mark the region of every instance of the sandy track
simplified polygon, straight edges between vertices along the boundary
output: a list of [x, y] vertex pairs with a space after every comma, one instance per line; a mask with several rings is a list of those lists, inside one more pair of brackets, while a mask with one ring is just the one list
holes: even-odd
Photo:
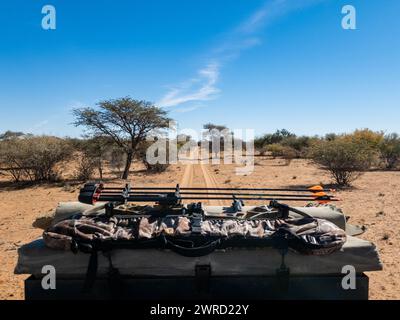
[[[196, 149], [191, 153], [189, 157], [185, 159], [187, 163], [185, 167], [184, 173], [180, 182], [180, 187], [194, 187], [194, 177], [200, 180], [200, 184], [195, 187], [200, 187], [215, 188], [219, 187], [218, 183], [213, 174], [209, 169], [209, 164], [204, 164], [202, 159], [198, 165], [198, 159], [199, 149]], [[209, 200], [208, 203], [215, 205], [222, 206], [225, 204], [223, 200]]]
[[[202, 172], [206, 187], [209, 188], [218, 188], [218, 183], [213, 175], [205, 164], [201, 163], [200, 166]], [[210, 200], [209, 202], [215, 205], [222, 206], [224, 206], [225, 205], [223, 200]]]
[[194, 164], [190, 163], [185, 166], [185, 168], [184, 173], [180, 182], [180, 186], [183, 187], [191, 187], [193, 184], [193, 165]]
[[197, 154], [197, 149], [191, 152], [188, 157], [180, 158], [180, 160], [184, 160], [185, 166], [184, 172], [179, 184], [182, 187], [192, 187], [193, 185], [194, 171], [194, 164]]

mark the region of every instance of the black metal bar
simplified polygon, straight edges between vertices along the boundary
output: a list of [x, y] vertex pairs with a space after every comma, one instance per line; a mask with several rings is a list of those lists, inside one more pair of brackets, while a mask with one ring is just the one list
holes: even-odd
[[[198, 192], [180, 192], [181, 195], [210, 195], [223, 196], [221, 195], [228, 196], [258, 196], [279, 197], [297, 197], [314, 198], [317, 196], [310, 194], [303, 195], [299, 194], [273, 194], [251, 193], [228, 193]], [[155, 193], [151, 192], [149, 193], [136, 191], [134, 192], [131, 191], [129, 194], [132, 195], [152, 195], [156, 196], [161, 194], [159, 193]], [[102, 195], [112, 196], [115, 195], [119, 195], [122, 193], [114, 192], [109, 192], [105, 191], [107, 192], [102, 192]], [[331, 195], [326, 195], [329, 196], [333, 196]]]
[[[293, 198], [283, 198], [263, 197], [237, 197], [238, 200], [265, 200], [290, 201], [294, 201], [315, 200], [324, 200], [326, 199], [310, 198], [297, 198], [299, 197]], [[230, 197], [182, 197], [179, 199], [184, 200], [229, 200], [231, 201], [234, 200]], [[329, 201], [339, 201], [338, 199], [334, 198], [330, 198]]]
[[[205, 191], [209, 190], [214, 191], [275, 191], [296, 192], [332, 192], [332, 189], [313, 190], [307, 189], [300, 189], [278, 188], [208, 188], [186, 187], [180, 187], [180, 191], [192, 191], [196, 190], [199, 191]], [[177, 189], [174, 187], [134, 187], [130, 190], [159, 190], [170, 191], [174, 191]], [[114, 190], [121, 191], [125, 189], [118, 187], [105, 187], [101, 190]]]
[[[326, 199], [310, 198], [302, 198], [298, 197], [288, 198], [261, 197], [260, 197], [237, 197], [237, 199], [244, 200], [262, 200], [293, 201], [316, 200], [316, 201], [320, 200], [324, 200]], [[163, 197], [151, 195], [152, 196], [131, 196], [127, 198], [127, 201], [136, 202], [134, 201], [141, 202], [158, 202], [169, 199], [167, 197]], [[232, 197], [177, 197], [178, 200], [227, 200], [232, 201]], [[118, 195], [106, 196], [101, 195], [97, 201], [103, 202], [114, 201], [122, 201], [126, 199], [122, 195]], [[329, 201], [338, 201], [338, 199], [334, 198], [330, 198]]]
[[215, 195], [236, 196], [257, 196], [278, 197], [299, 197], [314, 198], [317, 196], [310, 194], [279, 194], [259, 193], [228, 193], [220, 192], [216, 193], [210, 192], [182, 192], [179, 194], [184, 195]]
[[[156, 196], [150, 195], [152, 196], [129, 196], [126, 200], [128, 201], [135, 202], [133, 201], [140, 202], [158, 202], [168, 199], [165, 197]], [[121, 195], [112, 195], [108, 196], [106, 195], [102, 195], [96, 200], [102, 202], [121, 201], [123, 201], [126, 199]]]

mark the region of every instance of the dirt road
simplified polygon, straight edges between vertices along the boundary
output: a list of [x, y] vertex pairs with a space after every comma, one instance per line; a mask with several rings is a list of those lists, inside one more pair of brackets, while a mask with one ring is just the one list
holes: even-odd
[[[210, 169], [207, 159], [199, 157], [199, 148], [192, 151], [189, 157], [185, 158], [185, 169], [180, 184], [181, 187], [197, 187], [218, 188], [218, 182]], [[221, 200], [210, 200], [206, 202], [210, 203], [209, 204], [221, 206], [222, 205], [226, 205], [225, 201]], [[196, 178], [196, 184], [194, 178]]]

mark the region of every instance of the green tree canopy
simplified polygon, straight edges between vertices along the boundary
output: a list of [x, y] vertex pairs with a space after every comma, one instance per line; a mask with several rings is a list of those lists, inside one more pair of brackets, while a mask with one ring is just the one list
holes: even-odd
[[170, 120], [167, 116], [167, 112], [155, 106], [150, 102], [142, 100], [136, 100], [129, 97], [124, 98], [105, 100], [98, 103], [97, 108], [87, 107], [74, 109], [73, 113], [75, 117], [75, 126], [82, 126], [86, 128], [90, 134], [96, 136], [101, 135], [110, 137], [126, 154], [126, 163], [122, 177], [123, 179], [127, 179], [131, 165], [140, 143], [145, 140], [147, 135], [156, 130], [160, 129], [167, 128]]

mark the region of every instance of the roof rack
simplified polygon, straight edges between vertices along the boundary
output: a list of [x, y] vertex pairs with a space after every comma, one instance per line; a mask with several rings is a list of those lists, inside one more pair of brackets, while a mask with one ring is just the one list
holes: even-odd
[[[325, 192], [334, 192], [333, 189], [325, 189], [320, 186], [315, 186], [305, 189], [251, 188], [181, 188], [179, 184], [174, 187], [132, 187], [129, 183], [122, 187], [105, 187], [103, 183], [86, 183], [81, 190], [78, 198], [80, 202], [88, 204], [94, 204], [97, 202], [118, 202], [122, 203], [133, 202], [153, 202], [163, 205], [180, 205], [182, 200], [238, 200], [243, 203], [244, 200], [275, 201], [316, 201], [322, 203], [341, 200], [334, 196]], [[274, 191], [280, 193], [266, 193]], [[222, 191], [232, 191], [230, 192], [220, 192]]]

